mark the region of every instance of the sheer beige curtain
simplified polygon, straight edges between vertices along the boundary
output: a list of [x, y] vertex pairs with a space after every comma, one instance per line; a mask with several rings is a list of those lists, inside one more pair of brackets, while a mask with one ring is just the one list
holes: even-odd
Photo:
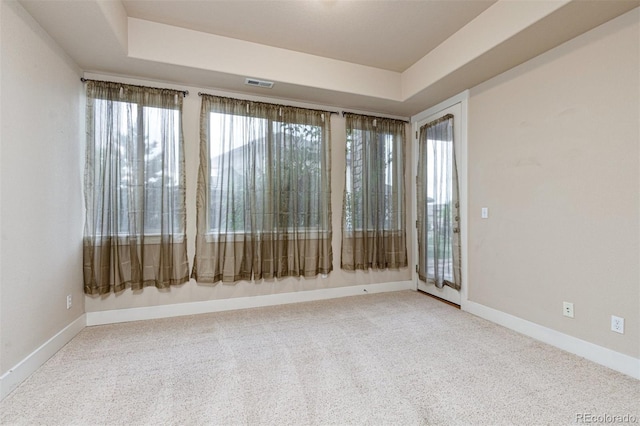
[[86, 294], [103, 294], [120, 291], [126, 288], [140, 289], [146, 286], [164, 288], [189, 281], [185, 231], [185, 182], [183, 144], [181, 121], [183, 94], [179, 91], [141, 87], [107, 82], [88, 81], [87, 86], [87, 134], [85, 176], [86, 217], [84, 235], [84, 289]]
[[454, 116], [450, 114], [421, 127], [419, 137], [418, 182], [417, 189], [418, 219], [418, 275], [420, 280], [433, 284], [440, 288], [446, 285], [456, 289], [461, 288], [459, 202], [458, 177], [454, 143], [453, 124]]
[[330, 113], [206, 95], [202, 95], [200, 143], [200, 165], [198, 179], [196, 252], [192, 275], [198, 282], [208, 283], [268, 279], [290, 276], [312, 277], [332, 271], [330, 192]]
[[346, 117], [347, 146], [346, 153], [346, 178], [343, 207], [341, 267], [346, 270], [399, 268], [407, 266], [405, 212], [404, 175], [404, 157], [405, 123], [397, 120], [370, 117], [348, 113]]

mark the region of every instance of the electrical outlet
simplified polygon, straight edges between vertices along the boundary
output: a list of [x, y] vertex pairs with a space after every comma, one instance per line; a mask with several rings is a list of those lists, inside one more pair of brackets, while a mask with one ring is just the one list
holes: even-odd
[[489, 217], [489, 211], [488, 207], [482, 207], [481, 210], [481, 218], [486, 219]]
[[66, 298], [66, 305], [67, 309], [70, 309], [72, 306], [72, 296], [70, 293]]
[[624, 318], [612, 315], [611, 318], [611, 330], [618, 333], [623, 334], [624, 334]]
[[573, 303], [569, 302], [563, 302], [563, 315], [570, 318], [574, 318], [574, 307]]

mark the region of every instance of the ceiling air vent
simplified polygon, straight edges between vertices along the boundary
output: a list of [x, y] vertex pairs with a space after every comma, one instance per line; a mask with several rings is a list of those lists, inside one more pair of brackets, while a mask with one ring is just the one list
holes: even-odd
[[274, 84], [273, 82], [261, 80], [250, 78], [246, 78], [245, 80], [245, 84], [248, 85], [257, 87], [268, 88], [272, 88]]

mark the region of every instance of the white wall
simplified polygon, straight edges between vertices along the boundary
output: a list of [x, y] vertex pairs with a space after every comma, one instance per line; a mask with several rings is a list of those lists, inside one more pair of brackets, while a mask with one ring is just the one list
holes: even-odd
[[[82, 89], [77, 68], [16, 1], [1, 1], [1, 112], [1, 203], [0, 292], [1, 296], [0, 327], [0, 375], [6, 372], [54, 335], [81, 316], [84, 311], [84, 296], [82, 290], [82, 237], [83, 221], [81, 127], [83, 122]], [[70, 293], [73, 298], [73, 308], [66, 310], [66, 297]]]
[[[120, 293], [101, 296], [86, 296], [86, 312], [91, 312], [222, 299], [256, 296], [369, 284], [396, 282], [408, 282], [411, 278], [411, 267], [393, 271], [367, 271], [348, 272], [340, 269], [341, 226], [342, 201], [345, 178], [345, 151], [346, 143], [345, 120], [340, 114], [332, 114], [331, 119], [331, 136], [332, 162], [331, 166], [333, 250], [333, 272], [326, 278], [317, 277], [312, 279], [296, 278], [288, 278], [280, 280], [249, 282], [243, 281], [233, 284], [198, 284], [193, 280], [181, 286], [174, 287], [169, 290], [158, 290], [154, 287], [148, 287], [141, 291], [132, 292], [128, 289]], [[200, 98], [198, 92], [278, 103], [287, 103], [283, 100], [267, 98], [268, 90], [265, 90], [265, 97], [246, 96], [197, 87], [179, 85], [107, 75], [87, 73], [85, 77], [94, 79], [136, 84], [189, 90], [190, 94], [184, 99], [183, 114], [183, 124], [185, 143], [187, 226], [188, 256], [191, 268], [195, 250], [196, 218], [196, 199], [195, 194], [199, 161], [199, 126]], [[289, 102], [289, 104], [305, 107], [338, 111], [340, 107], [323, 107], [318, 105]], [[410, 173], [406, 174], [407, 206], [411, 206]], [[411, 245], [408, 240], [408, 258], [411, 262]], [[410, 129], [407, 125], [407, 138], [410, 139]], [[408, 218], [407, 227], [411, 231]]]
[[[469, 102], [468, 156], [469, 208], [469, 300], [636, 358], [640, 358], [640, 31], [640, 10], [636, 9], [472, 89]], [[625, 335], [610, 332], [611, 314], [625, 318]], [[575, 303], [575, 319], [562, 317], [562, 301]], [[490, 219], [480, 219], [480, 207], [490, 207]]]

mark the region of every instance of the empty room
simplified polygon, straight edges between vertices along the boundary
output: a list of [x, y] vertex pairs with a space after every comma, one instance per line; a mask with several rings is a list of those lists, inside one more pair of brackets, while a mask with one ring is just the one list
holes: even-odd
[[0, 0], [0, 423], [8, 425], [358, 425], [639, 424], [640, 418], [640, 0]]

